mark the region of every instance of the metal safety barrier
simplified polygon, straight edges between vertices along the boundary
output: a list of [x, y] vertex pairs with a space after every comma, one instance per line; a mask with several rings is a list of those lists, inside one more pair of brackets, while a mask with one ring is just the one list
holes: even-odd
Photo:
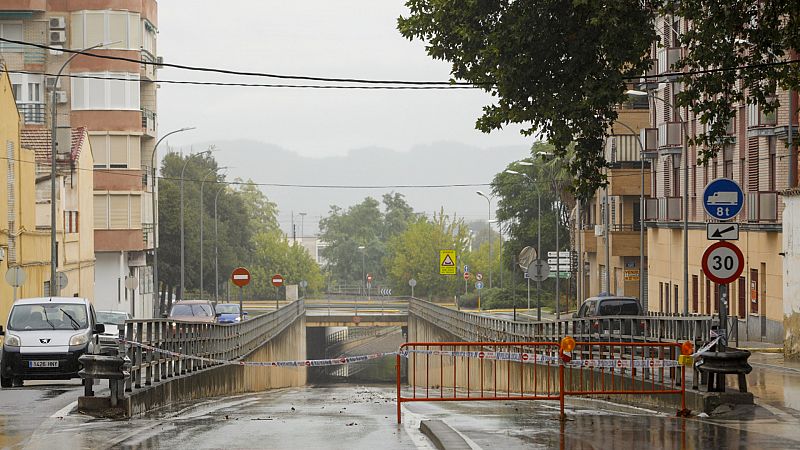
[[119, 354], [127, 356], [131, 360], [130, 376], [126, 381], [125, 390], [129, 392], [175, 376], [190, 373], [220, 364], [220, 361], [236, 361], [246, 356], [280, 333], [297, 319], [305, 314], [304, 300], [299, 300], [284, 306], [276, 311], [262, 314], [239, 323], [229, 324], [181, 322], [169, 319], [140, 319], [128, 320], [120, 331]]
[[[564, 403], [566, 396], [618, 395], [679, 395], [681, 404], [678, 415], [687, 415], [685, 399], [685, 369], [679, 362], [682, 346], [676, 343], [582, 342], [576, 342], [570, 337], [560, 343], [550, 342], [414, 342], [401, 345], [396, 360], [397, 420], [401, 424], [402, 403], [411, 402], [542, 400], [559, 401], [561, 419], [565, 418]], [[407, 388], [402, 388], [402, 358], [407, 358]], [[572, 341], [568, 344], [563, 343], [568, 339]]]

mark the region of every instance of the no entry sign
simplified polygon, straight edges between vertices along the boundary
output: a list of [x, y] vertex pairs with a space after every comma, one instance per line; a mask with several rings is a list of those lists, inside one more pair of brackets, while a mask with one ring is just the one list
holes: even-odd
[[271, 281], [272, 285], [276, 287], [281, 287], [284, 283], [284, 279], [280, 274], [276, 274], [272, 276]]
[[707, 248], [702, 257], [702, 270], [709, 279], [718, 284], [728, 284], [736, 280], [742, 273], [744, 266], [744, 258], [740, 249], [732, 243], [726, 241], [722, 241], [714, 244]]
[[243, 287], [249, 284], [251, 279], [250, 273], [247, 269], [242, 267], [237, 267], [239, 268], [234, 269], [231, 276], [231, 280], [235, 285], [239, 287]]

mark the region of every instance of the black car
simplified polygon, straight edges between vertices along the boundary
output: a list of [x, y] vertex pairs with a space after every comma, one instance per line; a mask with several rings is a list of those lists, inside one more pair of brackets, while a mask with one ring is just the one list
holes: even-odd
[[[633, 297], [609, 296], [599, 296], [586, 299], [573, 318], [580, 319], [587, 319], [581, 325], [581, 331], [585, 334], [592, 334], [596, 333], [610, 335], [642, 336], [647, 323], [640, 317], [644, 315], [643, 309], [638, 299]], [[635, 318], [626, 318], [621, 316], [638, 316]]]

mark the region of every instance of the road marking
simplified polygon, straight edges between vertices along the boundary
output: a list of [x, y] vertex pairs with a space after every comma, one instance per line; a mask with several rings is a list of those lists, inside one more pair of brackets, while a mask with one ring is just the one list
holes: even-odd
[[77, 403], [77, 400], [69, 404], [52, 415], [51, 414], [50, 418], [54, 418], [63, 417], [67, 416], [70, 411], [76, 407], [78, 402]]

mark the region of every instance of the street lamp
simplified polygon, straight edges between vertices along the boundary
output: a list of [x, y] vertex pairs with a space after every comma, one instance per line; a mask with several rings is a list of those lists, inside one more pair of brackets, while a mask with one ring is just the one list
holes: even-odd
[[219, 278], [218, 271], [218, 225], [217, 206], [217, 202], [219, 194], [227, 187], [224, 185], [217, 190], [214, 199], [214, 250], [215, 266], [215, 306], [218, 302], [218, 298], [219, 294], [218, 285]]
[[301, 220], [301, 231], [300, 235], [301, 239], [301, 246], [303, 242], [304, 230], [304, 217], [308, 214], [305, 212], [299, 212], [298, 215], [300, 216]]
[[[366, 296], [366, 288], [364, 284], [366, 282], [365, 267], [365, 247], [366, 246], [362, 245], [357, 247], [359, 248], [357, 249], [361, 250], [362, 256], [362, 269], [361, 286], [364, 287], [364, 293]], [[355, 311], [357, 316], [358, 310], [358, 304], [356, 300], [356, 306]]]
[[188, 155], [183, 165], [180, 176], [180, 245], [181, 249], [180, 262], [180, 299], [183, 299], [185, 286], [185, 241], [184, 218], [184, 175], [186, 167], [192, 157], [201, 155], [211, 153], [211, 149]]
[[[49, 293], [51, 297], [59, 295], [60, 287], [57, 280], [57, 241], [56, 222], [57, 212], [56, 203], [57, 143], [56, 137], [57, 121], [57, 103], [56, 99], [57, 89], [53, 88], [51, 103], [52, 104], [51, 119], [51, 156], [50, 160], [51, 164], [51, 184], [50, 188], [51, 200], [51, 237], [50, 291]], [[96, 48], [113, 45], [121, 41], [106, 43], [102, 43], [74, 52], [61, 66], [55, 77], [53, 86], [57, 86], [60, 76], [69, 63], [76, 57]]]
[[203, 300], [204, 288], [204, 254], [203, 250], [204, 244], [204, 203], [203, 190], [206, 179], [212, 174], [216, 174], [217, 170], [224, 170], [230, 168], [226, 166], [227, 167], [220, 167], [210, 170], [202, 179], [200, 193], [200, 299]]
[[684, 181], [683, 204], [683, 288], [684, 297], [683, 300], [683, 315], [688, 315], [689, 306], [688, 269], [688, 194], [689, 188], [688, 165], [688, 148], [686, 144], [686, 139], [688, 134], [686, 123], [680, 114], [680, 111], [669, 102], [661, 98], [644, 91], [634, 90], [626, 90], [625, 94], [633, 96], [645, 96], [651, 99], [659, 101], [670, 108], [676, 111], [683, 131], [682, 142], [682, 158]]
[[151, 158], [152, 179], [151, 205], [153, 224], [153, 284], [155, 291], [156, 298], [153, 303], [158, 305], [155, 313], [155, 317], [160, 317], [162, 308], [160, 297], [160, 290], [158, 274], [158, 223], [157, 200], [157, 169], [155, 165], [155, 160], [157, 153], [157, 149], [160, 143], [166, 138], [171, 135], [178, 133], [195, 129], [195, 127], [184, 127], [170, 132], [161, 137], [155, 144]]
[[489, 288], [492, 288], [493, 284], [492, 281], [493, 267], [493, 237], [491, 234], [492, 230], [491, 221], [491, 202], [495, 195], [488, 196], [483, 192], [479, 190], [476, 193], [487, 200], [488, 208], [488, 219], [487, 221], [489, 229]]

